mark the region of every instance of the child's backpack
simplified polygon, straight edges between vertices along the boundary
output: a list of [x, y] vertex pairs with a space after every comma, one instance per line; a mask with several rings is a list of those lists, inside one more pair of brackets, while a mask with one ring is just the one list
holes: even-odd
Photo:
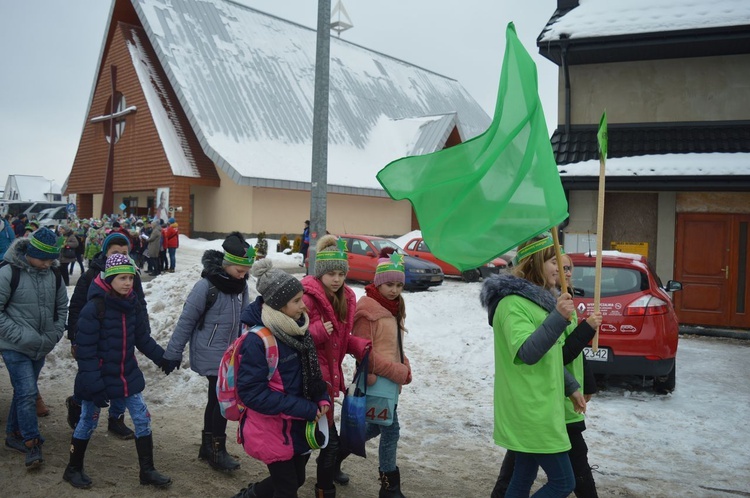
[[278, 347], [274, 337], [269, 329], [261, 326], [250, 327], [243, 324], [242, 334], [227, 348], [223, 355], [218, 369], [217, 396], [222, 415], [228, 420], [239, 421], [243, 417], [246, 407], [241, 403], [236, 384], [238, 372], [242, 356], [241, 351], [245, 339], [251, 332], [256, 334], [263, 340], [269, 371], [266, 379], [271, 379], [278, 365], [279, 355]]
[[[10, 289], [8, 298], [1, 311], [3, 312], [12, 299], [20, 281], [20, 275], [21, 269], [14, 265], [11, 265], [12, 272], [10, 284]], [[56, 290], [60, 288], [62, 284], [61, 268], [52, 266], [50, 269], [55, 276], [56, 282]], [[55, 306], [53, 316], [53, 321], [57, 323], [59, 316], [57, 305], [57, 301], [55, 301]], [[2, 261], [0, 264], [0, 268], [10, 264], [6, 261]], [[67, 271], [66, 267], [65, 271]]]

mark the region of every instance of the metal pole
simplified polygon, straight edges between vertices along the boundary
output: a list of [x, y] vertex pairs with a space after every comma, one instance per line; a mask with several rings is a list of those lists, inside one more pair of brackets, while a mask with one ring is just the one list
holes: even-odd
[[311, 185], [310, 228], [310, 246], [308, 251], [309, 273], [314, 275], [316, 255], [316, 245], [319, 238], [325, 235], [327, 222], [327, 168], [328, 132], [329, 74], [330, 40], [330, 20], [331, 4], [330, 0], [318, 0], [318, 11], [314, 101]]

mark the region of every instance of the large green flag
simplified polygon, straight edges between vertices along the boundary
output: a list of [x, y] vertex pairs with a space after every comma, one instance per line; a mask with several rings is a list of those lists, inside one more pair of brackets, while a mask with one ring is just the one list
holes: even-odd
[[535, 64], [518, 39], [513, 24], [509, 23], [506, 32], [506, 46], [494, 119], [486, 132], [466, 142], [431, 154], [401, 158], [387, 165], [376, 176], [389, 195], [396, 200], [408, 199], [412, 203], [425, 240], [435, 255], [462, 270], [478, 267], [567, 218], [567, 204], [552, 150], [537, 87], [537, 76]]

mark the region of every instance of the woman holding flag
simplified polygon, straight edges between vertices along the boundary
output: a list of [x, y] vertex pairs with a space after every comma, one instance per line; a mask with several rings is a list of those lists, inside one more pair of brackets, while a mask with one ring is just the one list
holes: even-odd
[[[596, 391], [596, 385], [593, 373], [587, 366], [582, 353], [583, 348], [590, 342], [602, 321], [602, 313], [594, 312], [585, 320], [581, 321], [573, 332], [566, 337], [563, 347], [563, 360], [565, 367], [583, 387], [584, 398], [587, 403]], [[571, 401], [566, 401], [566, 428], [571, 444], [571, 450], [567, 453], [570, 459], [576, 482], [574, 493], [577, 498], [597, 498], [598, 496], [590, 465], [587, 457], [588, 449], [582, 433], [586, 428], [584, 420], [584, 414], [576, 411], [575, 406]], [[503, 460], [498, 478], [490, 498], [504, 498], [513, 474], [516, 452], [508, 450]], [[573, 264], [569, 256], [563, 253], [561, 256], [565, 282], [569, 284], [572, 276]], [[556, 295], [561, 293], [561, 283], [559, 278], [556, 283]], [[573, 295], [572, 284], [569, 288], [569, 293]]]
[[494, 275], [485, 281], [480, 297], [482, 305], [488, 310], [488, 321], [493, 328], [495, 341], [494, 440], [499, 445], [516, 453], [515, 469], [505, 497], [528, 497], [539, 467], [544, 469], [549, 481], [533, 496], [544, 497], [567, 497], [575, 488], [575, 480], [568, 453], [571, 447], [565, 424], [566, 415], [565, 398], [569, 395], [574, 410], [579, 413], [585, 412], [586, 404], [578, 382], [564, 367], [562, 337], [569, 335], [576, 326], [572, 296], [566, 292], [555, 298], [558, 269], [553, 239], [547, 232], [519, 246], [512, 275]]

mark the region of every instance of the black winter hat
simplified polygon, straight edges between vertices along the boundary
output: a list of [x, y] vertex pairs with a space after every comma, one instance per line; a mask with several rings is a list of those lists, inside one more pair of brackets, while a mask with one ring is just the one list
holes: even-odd
[[252, 266], [255, 258], [255, 249], [248, 244], [240, 232], [235, 231], [228, 235], [222, 244], [222, 248], [224, 249], [224, 261], [230, 265]]

